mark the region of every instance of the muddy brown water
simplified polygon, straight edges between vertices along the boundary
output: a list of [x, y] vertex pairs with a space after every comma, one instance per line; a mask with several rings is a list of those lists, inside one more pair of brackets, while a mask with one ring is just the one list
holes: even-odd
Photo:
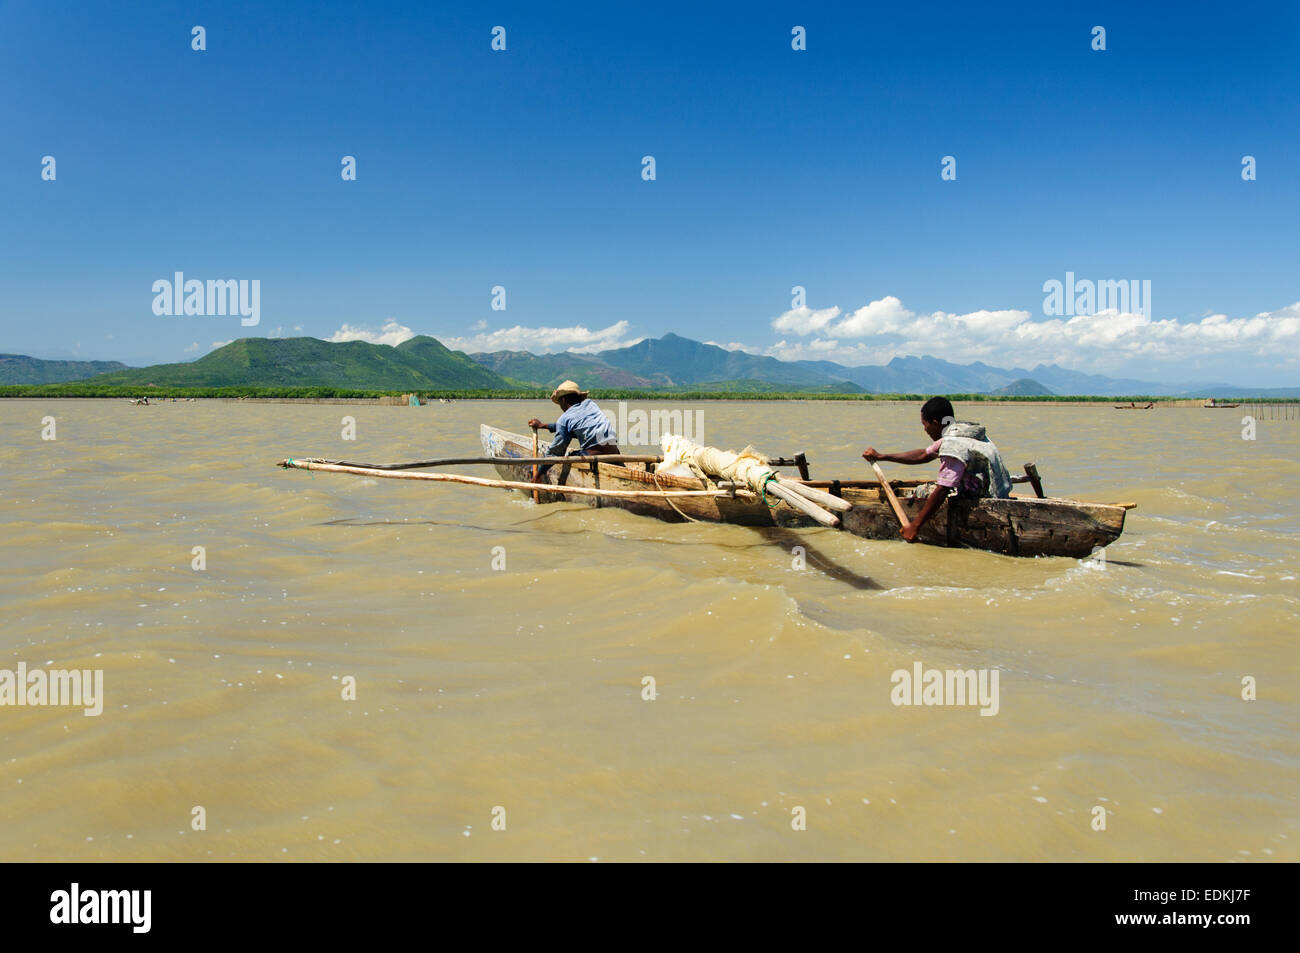
[[[0, 859], [487, 860], [1298, 860], [1297, 650], [1300, 423], [1260, 420], [1255, 441], [1241, 440], [1241, 413], [1178, 407], [1127, 415], [1105, 406], [959, 405], [959, 416], [983, 421], [1011, 464], [1037, 461], [1050, 495], [1138, 503], [1102, 568], [1069, 558], [1027, 559], [860, 539], [830, 530], [783, 531], [703, 524], [671, 525], [612, 509], [549, 505], [501, 491], [277, 470], [285, 455], [388, 461], [477, 454], [480, 422], [521, 430], [529, 416], [554, 416], [543, 402], [458, 402], [417, 408], [297, 404], [0, 400], [0, 665], [103, 670], [104, 712], [95, 718], [69, 707], [0, 707]], [[867, 477], [862, 448], [905, 449], [924, 444], [914, 404], [701, 402], [706, 442], [810, 457], [814, 478]], [[894, 705], [892, 674], [922, 668], [998, 671], [999, 707]], [[342, 416], [356, 418], [356, 440], [342, 441]], [[55, 417], [55, 440], [41, 440], [44, 416]], [[1242, 700], [1245, 677], [1255, 679], [1256, 700]]]

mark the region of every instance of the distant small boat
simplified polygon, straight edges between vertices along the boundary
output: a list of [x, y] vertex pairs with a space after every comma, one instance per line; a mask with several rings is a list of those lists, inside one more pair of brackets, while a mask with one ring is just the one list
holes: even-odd
[[1125, 410], [1129, 409], [1144, 410], [1149, 410], [1154, 408], [1154, 402], [1149, 402], [1144, 405], [1137, 405], [1134, 403], [1130, 403], [1130, 405], [1115, 405], [1115, 409]]
[[1218, 403], [1212, 398], [1203, 403], [1203, 407], [1206, 409], [1230, 409], [1239, 407], [1239, 403]]

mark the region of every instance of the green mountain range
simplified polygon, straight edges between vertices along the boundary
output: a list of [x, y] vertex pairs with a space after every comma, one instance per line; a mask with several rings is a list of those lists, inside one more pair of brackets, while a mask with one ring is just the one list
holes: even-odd
[[1205, 383], [1164, 384], [1083, 374], [1047, 364], [1031, 369], [994, 367], [978, 361], [964, 366], [933, 357], [897, 357], [884, 365], [846, 366], [827, 361], [784, 361], [670, 335], [592, 354], [564, 353], [536, 355], [522, 350], [471, 354], [450, 350], [431, 336], [417, 336], [395, 347], [358, 341], [333, 343], [313, 338], [246, 338], [235, 341], [192, 362], [131, 369], [117, 362], [44, 361], [16, 355], [0, 355], [0, 384], [40, 385], [69, 381], [69, 392], [102, 386], [135, 390], [150, 386], [192, 388], [315, 388], [342, 391], [499, 391], [548, 390], [569, 378], [586, 388], [653, 391], [665, 394], [695, 392], [770, 395], [790, 392], [833, 395], [975, 393], [1004, 396], [1099, 395], [1300, 397], [1297, 388], [1257, 390]]
[[669, 388], [702, 387], [715, 383], [751, 381], [789, 391], [814, 391], [844, 393], [862, 393], [864, 388], [848, 379], [807, 367], [799, 362], [787, 362], [698, 342], [670, 333], [659, 339], [646, 339], [630, 347], [600, 352], [592, 356], [604, 362], [650, 379], [656, 386]]
[[504, 376], [533, 386], [552, 388], [568, 378], [585, 386], [669, 390], [703, 389], [720, 392], [764, 392], [787, 391], [839, 393], [860, 393], [863, 388], [849, 381], [792, 363], [702, 343], [669, 333], [659, 339], [647, 339], [629, 347], [582, 355], [569, 352], [541, 355], [515, 351], [470, 354], [470, 358]]
[[228, 386], [318, 386], [365, 390], [403, 390], [438, 389], [477, 390], [513, 389], [518, 386], [457, 351], [450, 350], [430, 336], [416, 336], [395, 347], [358, 341], [332, 343], [313, 338], [248, 338], [236, 340], [192, 362], [117, 371], [97, 377], [93, 383], [106, 385], [219, 387]]
[[0, 354], [0, 384], [45, 384], [81, 380], [117, 370], [127, 369], [127, 365], [117, 361], [43, 360], [22, 355]]
[[504, 377], [534, 386], [552, 389], [565, 380], [580, 381], [585, 386], [617, 388], [654, 388], [655, 381], [589, 356], [570, 353], [535, 355], [526, 351], [500, 351], [468, 355], [474, 361]]

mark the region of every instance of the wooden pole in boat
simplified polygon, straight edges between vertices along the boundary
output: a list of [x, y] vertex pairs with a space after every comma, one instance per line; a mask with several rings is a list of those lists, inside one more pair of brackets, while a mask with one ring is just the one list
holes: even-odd
[[[791, 507], [799, 510], [823, 525], [834, 528], [840, 525], [840, 519], [828, 510], [848, 511], [852, 509], [851, 503], [814, 489], [810, 489], [797, 482], [783, 480], [778, 476], [765, 484], [767, 493], [787, 502]], [[745, 486], [744, 482], [721, 481], [716, 484], [719, 488], [732, 492]], [[827, 509], [822, 508], [823, 497], [831, 501]]]
[[311, 459], [318, 462], [328, 462], [335, 465], [377, 470], [408, 470], [453, 465], [504, 465], [519, 466], [537, 464], [557, 464], [564, 465], [604, 463], [611, 464], [640, 463], [659, 463], [663, 461], [663, 456], [618, 454], [594, 455], [519, 457], [497, 456], [450, 458], [391, 464], [377, 464], [348, 461]]
[[[533, 451], [534, 457], [539, 456], [539, 450], [538, 431], [536, 427], [532, 427], [533, 445]], [[538, 464], [533, 464], [533, 481], [537, 483], [538, 477]], [[539, 493], [535, 488], [532, 493], [533, 502], [536, 504], [540, 502], [539, 497]]]
[[1045, 494], [1043, 488], [1035, 463], [1026, 463], [1024, 466], [1024, 471], [1038, 498], [1045, 498]]
[[810, 475], [807, 461], [804, 452], [800, 451], [794, 455], [794, 462], [799, 472], [801, 479], [806, 480], [810, 479]]
[[[536, 484], [519, 481], [496, 480], [451, 474], [441, 474], [371, 469], [331, 463], [314, 459], [298, 459], [288, 458], [277, 463], [281, 468], [343, 473], [377, 478], [457, 483], [478, 486], [518, 490], [529, 492], [536, 489]], [[758, 495], [749, 490], [728, 491], [715, 489], [693, 490], [658, 490], [646, 491], [618, 490], [562, 485], [548, 485], [546, 492], [599, 497], [639, 498], [690, 497], [723, 497], [737, 495], [747, 500], [757, 500]]]
[[775, 478], [766, 484], [766, 492], [778, 497], [823, 525], [830, 527], [836, 527], [840, 525], [840, 518], [828, 512], [809, 499], [790, 489]]
[[852, 504], [848, 501], [813, 487], [809, 487], [802, 483], [778, 476], [781, 485], [790, 489], [828, 510], [848, 511], [852, 509]]
[[877, 476], [881, 487], [902, 527], [906, 527], [909, 522], [903, 509], [886, 476], [877, 463], [872, 461], [871, 465]]

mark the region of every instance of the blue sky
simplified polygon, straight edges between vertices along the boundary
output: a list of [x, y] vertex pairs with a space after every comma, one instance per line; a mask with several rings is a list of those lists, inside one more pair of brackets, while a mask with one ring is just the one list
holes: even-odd
[[[1028, 367], [1042, 360], [1115, 376], [1281, 385], [1300, 383], [1300, 6], [1293, 4], [798, 4], [428, 4], [0, 4], [0, 351], [145, 363], [191, 359], [247, 333], [393, 340], [423, 332], [468, 349], [607, 347], [669, 332], [763, 353], [877, 364], [905, 352]], [[154, 315], [152, 283], [179, 270], [188, 278], [260, 280], [260, 325], [243, 329], [237, 317]], [[1044, 316], [1044, 281], [1078, 279], [1151, 281], [1151, 315]], [[340, 179], [342, 156], [356, 156], [357, 181]], [[807, 51], [791, 50], [793, 26], [807, 28]], [[1242, 156], [1256, 157], [1257, 180], [1241, 180]], [[206, 51], [191, 50], [192, 26], [206, 27]], [[506, 51], [491, 50], [493, 26], [506, 27]], [[944, 155], [956, 157], [956, 180], [939, 177]], [[642, 156], [655, 156], [657, 179], [642, 180]], [[490, 308], [495, 285], [506, 287], [506, 311]], [[43, 156], [55, 156], [57, 179], [41, 179]], [[1095, 25], [1106, 27], [1106, 51], [1091, 49]], [[806, 287], [806, 307], [793, 307], [793, 286]]]

